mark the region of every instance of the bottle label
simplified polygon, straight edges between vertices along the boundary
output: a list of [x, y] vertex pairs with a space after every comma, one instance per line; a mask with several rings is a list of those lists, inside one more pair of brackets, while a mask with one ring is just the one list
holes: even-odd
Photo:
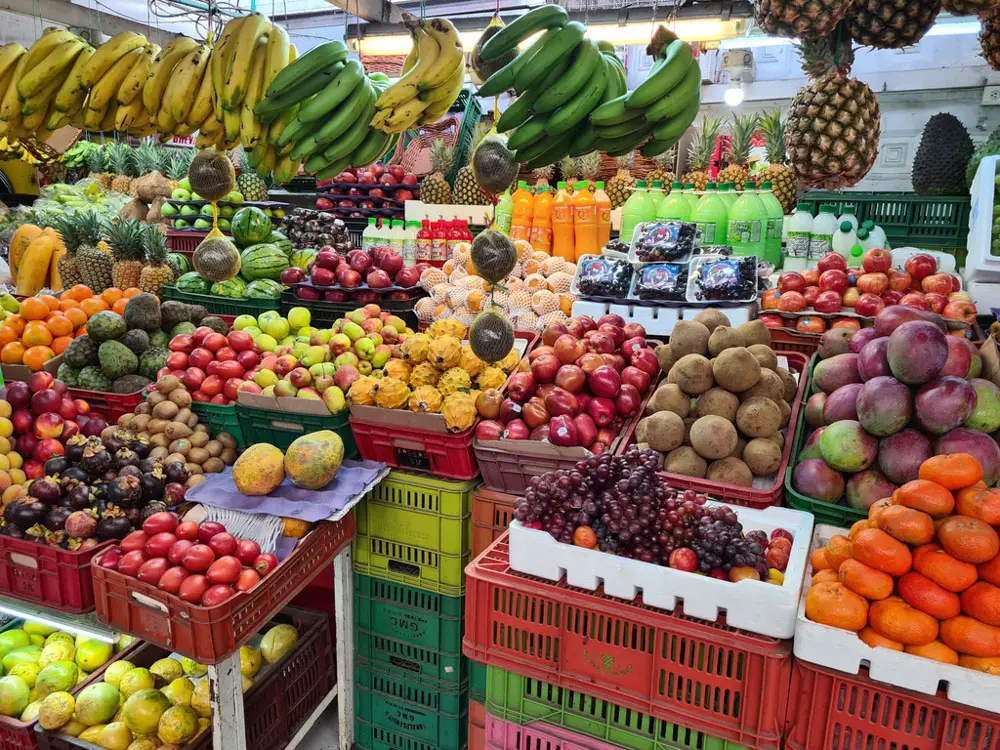
[[448, 244], [446, 238], [434, 238], [432, 243], [431, 260], [434, 261], [444, 261], [448, 260]]
[[786, 256], [807, 259], [810, 254], [811, 237], [809, 232], [799, 232], [789, 231], [786, 248]]
[[701, 236], [701, 241], [700, 243], [702, 246], [716, 244], [716, 231], [717, 225], [713, 222], [697, 222], [696, 225]]
[[610, 207], [601, 207], [598, 218], [600, 224], [610, 225], [611, 221], [611, 211]]
[[569, 205], [564, 204], [559, 205], [553, 205], [552, 210], [552, 223], [563, 223], [568, 224], [572, 223], [572, 218]]
[[821, 235], [811, 234], [808, 256], [809, 258], [818, 260], [831, 251], [832, 247], [832, 235]]
[[731, 220], [728, 225], [728, 235], [730, 244], [755, 244], [761, 241], [762, 222], [758, 220]]
[[404, 260], [404, 265], [414, 265], [417, 258], [417, 241], [409, 239], [404, 242], [402, 256]]
[[511, 226], [510, 234], [510, 238], [514, 240], [528, 240], [530, 232], [530, 226], [519, 224]]
[[582, 224], [592, 224], [596, 222], [596, 206], [592, 205], [581, 205], [574, 208], [574, 222]]
[[433, 253], [433, 239], [424, 237], [417, 239], [416, 254], [416, 259], [419, 261], [430, 261]]
[[776, 240], [780, 243], [783, 229], [783, 219], [779, 218], [767, 219], [767, 224], [766, 239], [772, 241]]
[[550, 248], [552, 243], [552, 228], [544, 226], [533, 226], [530, 235], [530, 244], [536, 249]]

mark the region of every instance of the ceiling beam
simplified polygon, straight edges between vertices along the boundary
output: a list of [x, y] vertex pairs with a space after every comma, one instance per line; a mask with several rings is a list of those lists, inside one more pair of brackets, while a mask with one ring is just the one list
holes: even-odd
[[348, 13], [371, 23], [396, 24], [400, 23], [403, 18], [401, 9], [387, 0], [327, 0], [330, 4]]
[[76, 29], [91, 29], [96, 31], [97, 25], [104, 34], [111, 36], [122, 32], [133, 31], [144, 32], [149, 41], [162, 45], [181, 34], [154, 28], [150, 29], [143, 23], [98, 10], [89, 9], [63, 0], [0, 0], [0, 9], [30, 17], [40, 15], [43, 19]]

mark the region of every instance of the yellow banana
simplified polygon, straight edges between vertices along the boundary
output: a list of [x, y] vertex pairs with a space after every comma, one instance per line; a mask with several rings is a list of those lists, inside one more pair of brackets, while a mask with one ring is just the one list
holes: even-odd
[[404, 61], [400, 75], [402, 76], [406, 74], [417, 64], [419, 55], [419, 45], [413, 44], [410, 51]]
[[464, 57], [459, 59], [458, 65], [448, 79], [438, 87], [428, 90], [419, 96], [427, 103], [429, 108], [446, 101], [449, 108], [457, 98], [463, 87], [466, 69]]
[[223, 132], [223, 124], [215, 116], [213, 111], [198, 125], [198, 130], [208, 134], [215, 135]]
[[237, 111], [245, 96], [252, 71], [252, 59], [258, 52], [257, 41], [261, 36], [269, 33], [272, 25], [265, 15], [258, 13], [253, 13], [246, 17], [240, 28], [232, 55], [227, 64], [222, 105], [223, 109]]
[[132, 124], [132, 132], [134, 133], [149, 127], [152, 133], [153, 126], [150, 123], [150, 113], [143, 106], [141, 110], [138, 114]]
[[62, 44], [76, 38], [72, 32], [55, 27], [49, 27], [44, 31], [42, 36], [32, 45], [28, 52], [28, 58], [26, 66], [26, 70], [31, 70], [49, 54]]
[[99, 126], [102, 132], [109, 132], [113, 130], [117, 111], [117, 102], [112, 99], [109, 104], [104, 117]]
[[196, 148], [201, 149], [209, 148], [215, 145], [218, 139], [218, 134], [209, 134], [202, 131], [198, 135], [195, 140], [195, 144]]
[[194, 133], [195, 129], [182, 122], [177, 124], [172, 134], [177, 137], [186, 137], [191, 135]]
[[116, 95], [118, 105], [129, 105], [140, 95], [152, 69], [152, 64], [159, 48], [155, 45], [150, 44], [142, 48], [141, 54], [124, 79]]
[[95, 48], [88, 46], [80, 52], [62, 85], [56, 94], [53, 103], [56, 110], [71, 114], [80, 109], [88, 93], [88, 88], [82, 84], [82, 73], [88, 62], [96, 52]]
[[254, 59], [253, 66], [247, 86], [247, 92], [240, 106], [240, 137], [244, 149], [253, 149], [261, 139], [261, 124], [254, 116], [254, 108], [265, 92], [264, 78], [268, 61], [265, 52], [271, 41], [262, 37], [257, 42], [258, 49]]
[[117, 105], [116, 96], [124, 80], [134, 66], [142, 56], [144, 51], [140, 48], [136, 48], [121, 56], [105, 73], [90, 90], [91, 108], [102, 109], [114, 101]]
[[44, 125], [45, 128], [50, 131], [54, 131], [70, 123], [70, 118], [66, 113], [55, 110], [51, 105], [46, 117]]
[[22, 109], [22, 113], [26, 118], [41, 111], [43, 118], [48, 109], [51, 101], [62, 84], [62, 80], [58, 78], [51, 81], [49, 85], [34, 95], [23, 100]]
[[416, 28], [410, 32], [414, 39], [414, 43], [419, 46], [417, 64], [407, 73], [380, 95], [376, 103], [378, 109], [391, 109], [403, 104], [417, 96], [419, 92], [419, 83], [423, 78], [425, 74], [433, 65], [440, 53], [440, 45], [434, 37], [419, 28]]
[[288, 108], [270, 125], [267, 136], [267, 139], [270, 144], [276, 146], [278, 138], [287, 126], [294, 118], [298, 111], [299, 105], [297, 104]]
[[170, 80], [165, 90], [163, 100], [165, 106], [169, 108], [172, 118], [179, 123], [184, 123], [193, 103], [194, 93], [198, 91], [208, 63], [210, 59], [211, 49], [206, 45], [202, 45], [185, 56], [176, 66], [170, 77]]
[[210, 57], [214, 57], [215, 51], [212, 51], [192, 105], [187, 115], [186, 121], [189, 125], [196, 126], [207, 118], [210, 113], [214, 113], [214, 91], [211, 70], [212, 62]]
[[176, 122], [174, 121], [167, 108], [163, 107], [157, 112], [156, 122], [159, 132], [163, 134], [172, 134], [176, 126]]
[[83, 72], [82, 80], [87, 87], [93, 87], [123, 55], [146, 45], [147, 41], [143, 35], [133, 32], [123, 32], [116, 35], [99, 47]]
[[[23, 55], [27, 54], [27, 50], [21, 44], [12, 43], [0, 47], [0, 77], [6, 77], [8, 73], [12, 72], [17, 62]], [[4, 87], [3, 91], [7, 90]]]
[[274, 148], [268, 145], [266, 149], [263, 151], [261, 159], [256, 170], [258, 175], [263, 176], [268, 174], [274, 169], [277, 160], [277, 156]]
[[263, 89], [270, 85], [279, 72], [289, 64], [290, 43], [288, 35], [284, 28], [277, 24], [273, 24], [269, 34], [266, 49], [266, 59], [263, 80]]
[[140, 115], [145, 109], [141, 97], [134, 97], [132, 101], [128, 104], [124, 104], [118, 103], [115, 119], [115, 130], [122, 132], [128, 131], [135, 125]]
[[80, 39], [76, 37], [59, 46], [48, 55], [37, 65], [24, 73], [17, 82], [18, 91], [22, 98], [28, 99], [49, 86], [54, 78], [60, 76], [71, 67], [79, 53], [88, 45]]
[[213, 49], [210, 69], [212, 77], [214, 93], [213, 105], [218, 119], [222, 118], [222, 98], [224, 91], [227, 66], [236, 42], [237, 35], [245, 17], [233, 18], [227, 23], [217, 43]]
[[299, 56], [298, 50], [295, 44], [289, 44], [289, 48], [288, 61], [290, 63], [295, 61]]
[[12, 86], [14, 81], [13, 70], [10, 70], [0, 78], [0, 101], [9, 87]]
[[432, 18], [423, 23], [424, 32], [436, 40], [441, 51], [432, 65], [426, 69], [418, 84], [420, 90], [425, 91], [439, 86], [448, 80], [460, 62], [464, 60], [464, 52], [459, 34], [452, 22], [444, 18]]
[[143, 99], [145, 107], [152, 113], [160, 111], [164, 93], [170, 80], [171, 73], [180, 60], [197, 47], [198, 43], [187, 37], [173, 39], [159, 53], [154, 60], [150, 75], [143, 89]]
[[106, 113], [106, 109], [93, 109], [88, 105], [84, 113], [83, 122], [84, 128], [87, 130], [95, 130], [100, 128], [101, 124], [105, 117]]
[[229, 141], [238, 142], [240, 137], [241, 114], [239, 110], [234, 111], [223, 109], [223, 119], [225, 140]]
[[278, 185], [284, 185], [291, 181], [296, 175], [301, 165], [300, 161], [293, 160], [286, 156], [280, 156], [277, 160], [273, 172], [274, 182]]
[[424, 110], [427, 108], [427, 103], [422, 101], [418, 98], [414, 98], [393, 109], [389, 117], [385, 120], [384, 125], [383, 132], [392, 133], [401, 133], [412, 128], [416, 124]]

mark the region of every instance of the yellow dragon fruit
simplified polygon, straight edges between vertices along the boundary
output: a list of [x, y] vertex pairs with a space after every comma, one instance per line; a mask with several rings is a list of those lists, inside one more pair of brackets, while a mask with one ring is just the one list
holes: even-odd
[[500, 389], [506, 381], [506, 375], [499, 367], [491, 366], [482, 370], [476, 381], [479, 388], [484, 390], [489, 388]]
[[477, 415], [474, 398], [468, 393], [453, 393], [445, 398], [442, 409], [446, 427], [451, 432], [463, 432], [471, 427], [475, 421]]
[[376, 394], [381, 383], [370, 377], [361, 377], [352, 384], [348, 393], [348, 398], [352, 404], [359, 405], [374, 405]]
[[421, 333], [408, 336], [401, 346], [400, 350], [403, 358], [412, 365], [415, 365], [423, 362], [427, 359], [432, 337]]
[[433, 338], [437, 338], [441, 336], [448, 335], [454, 336], [460, 340], [465, 338], [466, 334], [466, 327], [460, 322], [454, 319], [446, 318], [447, 319], [436, 320], [428, 329], [427, 333]]
[[516, 368], [520, 360], [520, 356], [516, 349], [512, 349], [501, 361], [494, 364], [508, 374]]
[[462, 357], [462, 347], [461, 340], [457, 337], [446, 334], [432, 340], [430, 344], [427, 359], [440, 370], [447, 370], [458, 366]]
[[459, 366], [467, 372], [473, 378], [477, 377], [483, 370], [486, 366], [484, 362], [477, 357], [473, 351], [470, 344], [464, 344], [462, 347], [462, 354]]
[[403, 360], [399, 359], [391, 359], [383, 366], [384, 375], [389, 378], [395, 378], [407, 385], [411, 374], [411, 368], [410, 364]]
[[410, 390], [404, 382], [394, 377], [385, 377], [379, 386], [375, 398], [376, 405], [382, 408], [393, 409], [400, 408], [406, 404], [410, 394]]
[[438, 388], [445, 397], [460, 391], [469, 391], [471, 388], [471, 379], [468, 372], [460, 368], [456, 367], [449, 370], [442, 375], [437, 384]]
[[421, 413], [438, 413], [442, 410], [443, 399], [442, 395], [438, 389], [432, 386], [426, 385], [415, 389], [411, 394], [409, 398], [408, 404], [410, 411]]
[[440, 371], [436, 368], [430, 362], [424, 361], [412, 368], [409, 379], [409, 385], [415, 389], [425, 385], [436, 386], [439, 380], [441, 375]]

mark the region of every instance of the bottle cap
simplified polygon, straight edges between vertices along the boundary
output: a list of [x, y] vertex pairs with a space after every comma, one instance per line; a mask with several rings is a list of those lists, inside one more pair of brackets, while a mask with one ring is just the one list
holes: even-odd
[[708, 190], [713, 189], [717, 189], [717, 183], [713, 181], [711, 181], [706, 184], [706, 189]]
[[653, 188], [656, 189], [662, 189], [662, 181], [656, 180], [654, 180], [652, 184]]
[[589, 184], [587, 181], [583, 180], [575, 183], [573, 187], [574, 187], [574, 191], [582, 190], [587, 188]]
[[542, 185], [537, 188], [538, 193], [539, 192], [546, 193], [550, 191], [550, 186], [546, 185]]
[[673, 181], [671, 184], [671, 190], [678, 190], [683, 189], [683, 184], [679, 181]]
[[375, 226], [376, 224], [376, 218], [374, 217], [369, 217], [368, 220], [368, 225], [371, 226]]
[[647, 187], [647, 183], [643, 180], [639, 180], [637, 183], [637, 188], [641, 188], [643, 189]]
[[796, 203], [796, 211], [811, 212], [811, 208], [809, 203], [804, 201]]
[[596, 189], [600, 190], [604, 190], [605, 184], [603, 181], [598, 181], [594, 184], [596, 185]]
[[875, 223], [871, 220], [864, 221], [862, 226], [867, 229], [870, 233], [875, 227]]
[[561, 190], [565, 190], [568, 184], [564, 181], [560, 181], [558, 182], [557, 183], [557, 189]]
[[852, 257], [861, 257], [864, 253], [864, 249], [860, 245], [856, 244], [851, 248], [850, 252]]
[[857, 231], [857, 236], [859, 240], [864, 240], [868, 238], [870, 233], [867, 226], [862, 225]]
[[772, 190], [773, 189], [773, 185], [770, 181], [762, 183], [761, 188], [762, 189], [766, 191], [768, 190]]
[[852, 231], [853, 227], [853, 223], [849, 221], [842, 221], [839, 226], [842, 232], [848, 232]]

